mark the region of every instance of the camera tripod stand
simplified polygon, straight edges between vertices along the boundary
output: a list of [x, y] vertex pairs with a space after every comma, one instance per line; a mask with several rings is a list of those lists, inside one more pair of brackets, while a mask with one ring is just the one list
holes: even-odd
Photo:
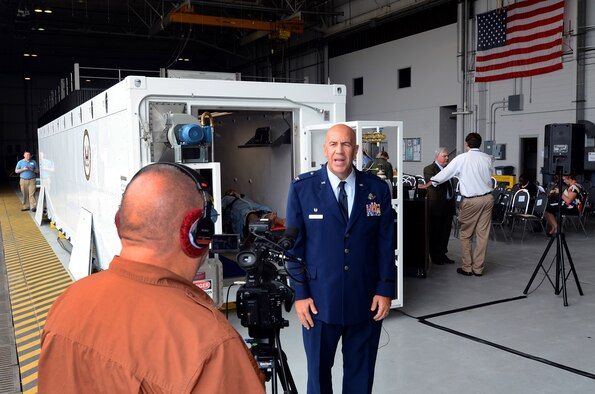
[[264, 373], [267, 381], [271, 379], [272, 394], [278, 394], [277, 378], [278, 378], [285, 394], [297, 394], [297, 389], [291, 373], [285, 352], [282, 350], [279, 333], [280, 328], [266, 329], [249, 328], [249, 335], [253, 338], [251, 351], [256, 361], [258, 366]]
[[[526, 295], [540, 268], [543, 270], [548, 280], [553, 286], [555, 291], [555, 295], [559, 295], [562, 292], [564, 306], [568, 306], [566, 281], [572, 273], [580, 295], [583, 296], [583, 292], [579, 282], [578, 276], [565, 238], [565, 234], [562, 228], [562, 223], [561, 206], [564, 201], [560, 199], [557, 209], [556, 221], [557, 223], [557, 233], [553, 235], [545, 249], [526, 287], [522, 293]], [[547, 271], [542, 264], [555, 240], [556, 242], [556, 252], [555, 259], [556, 263], [555, 272], [555, 284], [548, 275], [549, 268]], [[558, 170], [556, 174], [559, 179], [558, 189], [561, 197], [562, 193], [562, 172]], [[566, 268], [564, 255], [565, 253], [571, 269], [566, 274]]]

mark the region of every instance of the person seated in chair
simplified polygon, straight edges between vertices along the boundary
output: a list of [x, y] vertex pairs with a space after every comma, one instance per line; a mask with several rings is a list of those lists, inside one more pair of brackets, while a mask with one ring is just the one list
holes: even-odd
[[[547, 235], [552, 236], [557, 232], [557, 216], [556, 218], [559, 202], [561, 205], [561, 215], [578, 215], [582, 209], [584, 197], [583, 188], [576, 180], [576, 176], [573, 174], [563, 175], [563, 181], [567, 186], [561, 195], [561, 200], [557, 201], [548, 204], [544, 217], [551, 229]], [[557, 193], [557, 188], [552, 190], [555, 193]]]
[[224, 231], [239, 234], [242, 240], [249, 234], [249, 224], [257, 221], [261, 219], [268, 219], [272, 224], [272, 228], [285, 226], [285, 219], [279, 218], [274, 210], [267, 206], [256, 202], [234, 190], [230, 189], [224, 195], [222, 199], [223, 221]]
[[526, 189], [529, 193], [531, 198], [533, 199], [537, 196], [538, 192], [538, 188], [529, 174], [523, 174], [519, 177], [519, 181], [518, 184], [520, 189]]
[[524, 189], [528, 191], [530, 198], [528, 209], [528, 212], [532, 212], [535, 199], [538, 193], [538, 187], [534, 182], [531, 175], [527, 174], [520, 174], [518, 185], [519, 189]]

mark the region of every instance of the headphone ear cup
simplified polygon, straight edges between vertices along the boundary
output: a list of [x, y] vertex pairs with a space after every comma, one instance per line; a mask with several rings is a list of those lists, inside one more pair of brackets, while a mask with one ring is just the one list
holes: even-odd
[[119, 238], [121, 239], [120, 228], [120, 211], [119, 208], [115, 215], [114, 222], [117, 232]]
[[203, 209], [193, 209], [187, 213], [182, 222], [180, 229], [180, 241], [181, 247], [184, 252], [188, 257], [195, 258], [201, 256], [204, 252], [204, 248], [197, 247], [193, 244], [192, 239], [191, 232], [195, 223], [201, 219], [203, 215]]

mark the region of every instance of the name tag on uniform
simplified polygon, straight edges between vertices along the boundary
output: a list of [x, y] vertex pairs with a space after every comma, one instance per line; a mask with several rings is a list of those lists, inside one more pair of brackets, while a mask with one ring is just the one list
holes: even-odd
[[321, 214], [309, 214], [309, 219], [312, 220], [321, 220], [323, 219], [323, 215]]

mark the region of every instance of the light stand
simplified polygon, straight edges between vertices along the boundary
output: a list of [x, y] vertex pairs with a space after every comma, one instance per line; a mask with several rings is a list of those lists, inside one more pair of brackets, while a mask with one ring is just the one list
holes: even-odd
[[[563, 201], [561, 198], [562, 194], [562, 167], [556, 167], [556, 174], [558, 177], [558, 187], [560, 198], [558, 204], [556, 219], [557, 221], [557, 232], [550, 240], [543, 253], [526, 287], [522, 293], [526, 295], [540, 268], [544, 271], [545, 275], [554, 288], [556, 296], [562, 292], [563, 298], [563, 305], [568, 306], [566, 282], [571, 273], [572, 273], [580, 295], [583, 296], [583, 292], [579, 282], [578, 276], [565, 238], [565, 234], [562, 228], [562, 221], [561, 208]], [[554, 241], [556, 241], [556, 273], [555, 284], [548, 275], [548, 271], [543, 267], [543, 263]], [[567, 275], [565, 266], [564, 251], [568, 260], [570, 266], [570, 270]]]

